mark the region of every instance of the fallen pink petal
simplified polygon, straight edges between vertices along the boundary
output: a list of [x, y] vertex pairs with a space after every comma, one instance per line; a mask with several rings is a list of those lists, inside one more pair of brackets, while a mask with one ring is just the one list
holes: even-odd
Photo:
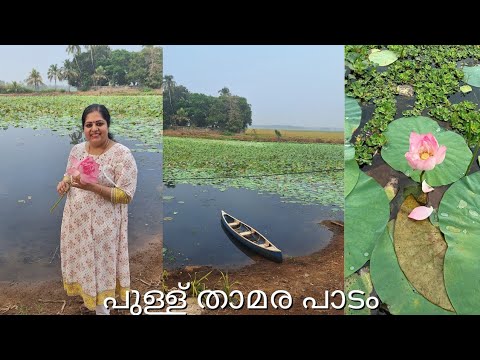
[[426, 171], [434, 169], [435, 166], [440, 164], [444, 161], [447, 149], [446, 146], [439, 146], [437, 139], [433, 135], [432, 133], [424, 134], [418, 134], [414, 132], [411, 132], [410, 137], [410, 146], [409, 151], [405, 154], [408, 164], [415, 170], [419, 170]]
[[422, 185], [422, 190], [424, 193], [428, 193], [434, 190], [434, 188], [429, 185], [425, 180], [423, 180]]
[[424, 206], [421, 206], [414, 208], [410, 214], [409, 213], [408, 217], [415, 220], [422, 220], [426, 219], [431, 215], [433, 211], [433, 207], [432, 206], [428, 207]]

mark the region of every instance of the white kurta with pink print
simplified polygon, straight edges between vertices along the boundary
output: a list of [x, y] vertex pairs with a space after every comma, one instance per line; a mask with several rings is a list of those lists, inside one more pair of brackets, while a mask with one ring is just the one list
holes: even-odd
[[[125, 301], [125, 292], [130, 286], [130, 280], [128, 246], [128, 204], [114, 204], [110, 201], [93, 192], [72, 187], [68, 193], [63, 215], [61, 230], [61, 263], [64, 286], [69, 295], [81, 295], [86, 306], [92, 310], [98, 305], [102, 304], [106, 297], [119, 295]], [[71, 166], [72, 156], [81, 161], [88, 156], [92, 156], [100, 166], [99, 184], [113, 187], [112, 180], [118, 188], [124, 190], [132, 199], [136, 190], [137, 178], [137, 168], [135, 160], [130, 150], [123, 145], [116, 143], [102, 155], [89, 155], [86, 150], [86, 142], [73, 146], [68, 160], [67, 169]]]

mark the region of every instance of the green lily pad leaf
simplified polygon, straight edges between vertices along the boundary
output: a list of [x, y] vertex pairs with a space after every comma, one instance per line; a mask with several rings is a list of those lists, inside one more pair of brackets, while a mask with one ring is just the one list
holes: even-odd
[[395, 224], [394, 245], [400, 267], [409, 281], [421, 295], [434, 304], [450, 311], [454, 311], [447, 294], [443, 276], [443, 264], [447, 245], [439, 228], [432, 225], [428, 219], [417, 221], [407, 217], [413, 209], [422, 205], [415, 200], [415, 198], [410, 194], [402, 204]]
[[345, 151], [345, 158], [344, 181], [344, 196], [346, 197], [352, 191], [355, 186], [357, 182], [360, 170], [359, 169], [357, 161], [355, 159], [355, 150], [353, 146], [349, 145], [345, 145], [344, 149]]
[[[370, 273], [368, 268], [360, 270], [360, 275], [355, 273], [347, 277], [344, 282], [345, 293], [348, 293], [353, 290], [358, 290], [363, 291], [366, 295], [355, 294], [355, 298], [363, 298], [364, 302], [368, 298], [373, 289], [372, 282], [370, 278]], [[345, 310], [345, 315], [370, 315], [370, 309], [365, 306], [361, 309], [353, 309], [349, 307], [350, 303], [353, 306], [359, 306], [359, 303], [356, 301], [351, 301], [347, 296], [347, 300]]]
[[163, 220], [165, 221], [169, 221], [173, 220], [173, 217], [164, 217]]
[[445, 193], [439, 207], [439, 219], [440, 229], [444, 233], [448, 248], [445, 256], [444, 269], [445, 286], [451, 301], [458, 314], [480, 314], [480, 224], [480, 172], [476, 172], [453, 184]]
[[166, 201], [174, 199], [174, 196], [163, 196], [163, 200], [167, 200]]
[[409, 165], [405, 157], [405, 153], [409, 151], [409, 143], [410, 133], [413, 131], [420, 134], [432, 133], [436, 138], [440, 146], [444, 144], [447, 148], [445, 160], [430, 171], [426, 171], [425, 175], [425, 179], [429, 185], [433, 187], [452, 183], [464, 176], [471, 159], [472, 154], [463, 137], [451, 131], [447, 131], [439, 127], [438, 123], [427, 117], [407, 117], [395, 120], [389, 124], [387, 130], [384, 134], [387, 140], [387, 142], [382, 149], [381, 154], [382, 158], [394, 169], [402, 172], [416, 181], [420, 183], [421, 170], [413, 170]]
[[370, 261], [370, 270], [372, 282], [376, 292], [383, 303], [387, 304], [390, 313], [396, 315], [413, 315], [417, 314], [432, 315], [444, 315], [453, 314], [433, 304], [420, 295], [408, 281], [398, 263], [393, 243], [393, 237], [394, 221], [392, 220], [383, 234], [379, 239], [373, 251]]
[[475, 87], [480, 87], [480, 65], [479, 65], [471, 67], [467, 67], [467, 66], [463, 67], [464, 78], [463, 81], [468, 84]]
[[460, 87], [460, 91], [465, 94], [466, 93], [468, 93], [472, 91], [472, 87], [468, 85], [464, 85]]
[[383, 188], [372, 178], [360, 171], [358, 181], [354, 188], [345, 200], [345, 232], [344, 265], [344, 276], [346, 277], [353, 273], [360, 268], [369, 260], [372, 251], [378, 238], [382, 235], [390, 215], [389, 201]]
[[362, 112], [357, 100], [351, 97], [345, 96], [345, 129], [344, 131], [345, 141], [348, 142], [350, 141], [352, 135], [358, 127], [360, 125], [361, 117]]
[[369, 56], [369, 60], [379, 65], [380, 66], [386, 66], [391, 64], [397, 60], [398, 59], [397, 55], [393, 52], [389, 50], [382, 50], [380, 51], [372, 51]]

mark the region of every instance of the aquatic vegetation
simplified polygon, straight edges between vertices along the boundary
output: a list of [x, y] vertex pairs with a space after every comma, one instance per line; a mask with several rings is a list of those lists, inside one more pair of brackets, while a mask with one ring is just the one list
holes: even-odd
[[[480, 66], [466, 66], [478, 63], [480, 56], [480, 46], [386, 46], [399, 58], [385, 69], [379, 69], [368, 55], [373, 46], [347, 46], [346, 61], [347, 73], [346, 93], [362, 103], [361, 111], [368, 111], [366, 121], [355, 137], [346, 143], [346, 181], [349, 190], [345, 192], [345, 276], [358, 271], [369, 271], [375, 292], [391, 314], [480, 314], [478, 259], [480, 255], [479, 238], [480, 173], [474, 164], [480, 147], [480, 115], [477, 96], [480, 84]], [[398, 192], [382, 189], [376, 180], [384, 182], [379, 168], [371, 167], [366, 176], [363, 164], [371, 165], [376, 158], [382, 170], [402, 185]], [[377, 200], [384, 197], [377, 194], [374, 208], [371, 200], [374, 187], [390, 193], [391, 203], [381, 209]], [[374, 236], [367, 236], [360, 229], [368, 224], [373, 230]], [[400, 85], [413, 87], [413, 93], [397, 92]], [[368, 188], [361, 188], [369, 178], [372, 185]], [[457, 101], [463, 97], [475, 101]], [[385, 219], [393, 219], [387, 227]], [[351, 145], [355, 150], [355, 155], [350, 152]], [[365, 249], [365, 260], [360, 256]]]
[[81, 116], [85, 107], [93, 103], [103, 104], [109, 109], [112, 119], [111, 133], [130, 139], [136, 139], [142, 142], [134, 151], [162, 152], [160, 147], [162, 134], [163, 103], [161, 96], [94, 96], [67, 95], [63, 96], [0, 96], [0, 128], [6, 128], [10, 126], [37, 129], [51, 129], [61, 135], [72, 136], [76, 131], [81, 140]]
[[228, 187], [245, 188], [267, 193], [275, 193], [282, 196], [284, 202], [299, 202], [309, 204], [321, 204], [343, 208], [343, 156], [342, 145], [336, 144], [316, 144], [241, 142], [221, 140], [210, 140], [183, 138], [164, 137], [164, 183], [181, 183], [203, 185], [211, 185], [221, 189]]

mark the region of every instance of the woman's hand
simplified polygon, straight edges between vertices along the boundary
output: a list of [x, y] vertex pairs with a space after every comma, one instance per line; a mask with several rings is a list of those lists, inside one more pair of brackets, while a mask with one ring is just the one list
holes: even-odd
[[89, 191], [94, 191], [94, 184], [82, 184], [80, 180], [80, 176], [73, 176], [72, 179], [72, 186], [77, 188]]
[[63, 195], [68, 192], [70, 188], [70, 184], [63, 180], [59, 182], [57, 186], [57, 192], [60, 194], [58, 195]]

